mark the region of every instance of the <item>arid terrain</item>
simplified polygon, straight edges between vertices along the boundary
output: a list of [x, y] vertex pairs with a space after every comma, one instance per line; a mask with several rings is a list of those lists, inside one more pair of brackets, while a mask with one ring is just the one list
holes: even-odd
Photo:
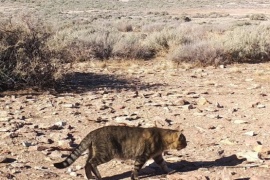
[[[1, 19], [12, 21], [22, 15], [26, 19], [31, 15], [53, 26], [57, 33], [49, 42], [50, 48], [61, 49], [74, 40], [81, 46], [74, 48], [77, 53], [72, 56], [76, 61], [66, 63], [62, 81], [58, 81], [57, 86], [43, 90], [33, 87], [20, 90], [8, 90], [0, 92], [0, 179], [33, 180], [86, 179], [83, 167], [87, 156], [86, 152], [70, 167], [62, 170], [56, 169], [52, 164], [64, 159], [86, 134], [95, 129], [107, 125], [121, 125], [151, 127], [155, 126], [174, 129], [180, 127], [187, 139], [189, 145], [179, 152], [172, 149], [163, 155], [170, 168], [174, 169], [176, 173], [165, 175], [150, 159], [140, 172], [140, 179], [189, 180], [270, 180], [270, 120], [270, 86], [269, 39], [270, 5], [268, 1], [221, 0], [213, 1], [182, 1], [172, 0], [164, 2], [147, 0], [143, 1], [131, 0], [112, 1], [112, 3], [100, 1], [30, 1], [18, 0], [20, 1], [3, 0], [1, 4], [0, 11]], [[115, 159], [98, 167], [103, 178], [107, 180], [129, 179], [133, 164], [133, 160], [119, 160]], [[122, 39], [113, 45], [112, 54], [105, 55], [106, 45], [120, 33]], [[103, 52], [96, 57], [88, 51], [87, 46], [99, 45], [99, 41], [103, 46], [99, 49]], [[147, 60], [135, 59], [147, 56], [146, 47], [152, 44], [156, 53]], [[111, 33], [105, 40], [101, 38], [99, 32], [105, 29]], [[225, 60], [231, 49], [236, 50], [229, 54], [236, 58], [226, 64]], [[225, 54], [219, 55], [220, 49], [214, 48], [220, 40]], [[182, 33], [184, 38], [177, 39], [178, 31]], [[190, 62], [186, 60], [192, 57], [199, 59]], [[0, 67], [0, 79], [5, 76]], [[177, 40], [186, 41], [179, 45]], [[7, 83], [14, 79], [7, 77]], [[263, 27], [263, 33], [257, 26]], [[256, 30], [253, 37], [252, 29]], [[247, 49], [238, 52], [243, 47]], [[169, 29], [163, 29], [164, 25]], [[187, 52], [184, 56], [181, 52]], [[137, 44], [140, 48], [136, 49]]]
[[[88, 132], [104, 125], [115, 124], [139, 125], [145, 127], [157, 126], [167, 128], [172, 128], [180, 125], [189, 142], [187, 148], [179, 152], [170, 150], [164, 157], [169, 162], [169, 166], [177, 171], [175, 174], [164, 176], [157, 167], [149, 161], [140, 174], [147, 179], [258, 179], [266, 179], [270, 177], [269, 170], [269, 130], [270, 126], [269, 115], [270, 63], [231, 65], [224, 67], [191, 68], [187, 65], [177, 68], [161, 61], [159, 65], [151, 62], [143, 64], [129, 63], [112, 63], [93, 65], [86, 63], [77, 64], [75, 68], [76, 76], [65, 83], [70, 89], [64, 88], [67, 93], [54, 93], [32, 94], [28, 92], [21, 92], [17, 95], [13, 92], [6, 92], [7, 95], [1, 96], [1, 158], [7, 158], [1, 164], [1, 179], [84, 179], [83, 167], [86, 156], [85, 154], [68, 169], [62, 170], [55, 169], [52, 165], [70, 152], [71, 147], [78, 143]], [[98, 167], [105, 179], [128, 179], [132, 165], [132, 161], [114, 160]]]

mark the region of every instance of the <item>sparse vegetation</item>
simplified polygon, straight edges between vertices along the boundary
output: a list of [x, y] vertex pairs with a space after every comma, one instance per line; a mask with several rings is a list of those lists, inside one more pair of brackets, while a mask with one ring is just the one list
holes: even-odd
[[[188, 7], [210, 7], [206, 2], [181, 2], [172, 0], [168, 3], [155, 3], [158, 1], [113, 1], [109, 4], [98, 1], [89, 1], [81, 2], [69, 1], [52, 3], [44, 1], [30, 2], [22, 0], [16, 1], [14, 13], [1, 12], [0, 46], [0, 85], [2, 89], [26, 86], [42, 86], [53, 85], [66, 62], [75, 62], [91, 60], [132, 59], [148, 60], [160, 56], [176, 62], [185, 62], [206, 65], [214, 65], [238, 62], [245, 63], [252, 63], [270, 61], [269, 35], [270, 27], [267, 14], [255, 14], [238, 16], [217, 10], [191, 13], [182, 11], [172, 11], [170, 9]], [[21, 10], [30, 14], [34, 17], [40, 17], [38, 21], [24, 20], [20, 24], [21, 19], [17, 18], [22, 14], [14, 15]], [[222, 6], [223, 1], [217, 0], [211, 6]], [[143, 11], [147, 7], [151, 7], [148, 12]], [[12, 3], [6, 0], [2, 3]], [[21, 4], [28, 4], [22, 8]], [[231, 0], [234, 4], [239, 2]], [[221, 19], [225, 22], [220, 24]], [[91, 2], [91, 6], [87, 3]]]

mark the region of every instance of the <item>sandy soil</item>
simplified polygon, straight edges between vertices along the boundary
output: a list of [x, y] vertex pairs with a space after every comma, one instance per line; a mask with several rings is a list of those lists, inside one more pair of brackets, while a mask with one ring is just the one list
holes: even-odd
[[[149, 161], [140, 173], [142, 179], [267, 179], [270, 175], [269, 167], [270, 149], [269, 139], [270, 131], [269, 112], [270, 104], [270, 63], [262, 64], [254, 64], [232, 65], [225, 67], [191, 68], [187, 66], [176, 67], [168, 63], [151, 61], [143, 64], [127, 63], [96, 64], [84, 63], [74, 66], [72, 73], [56, 92], [50, 92], [38, 93], [29, 91], [13, 92], [6, 92], [0, 96], [0, 133], [1, 137], [0, 148], [0, 179], [85, 179], [83, 167], [86, 156], [85, 154], [69, 168], [62, 170], [54, 168], [52, 164], [63, 159], [70, 151], [90, 131], [105, 125], [123, 123], [131, 125], [147, 127], [157, 125], [164, 128], [173, 128], [180, 124], [189, 143], [186, 149], [179, 151], [170, 151], [164, 156], [171, 168], [175, 169], [176, 173], [165, 176], [155, 164]], [[133, 161], [114, 160], [98, 167], [104, 179], [129, 179]]]

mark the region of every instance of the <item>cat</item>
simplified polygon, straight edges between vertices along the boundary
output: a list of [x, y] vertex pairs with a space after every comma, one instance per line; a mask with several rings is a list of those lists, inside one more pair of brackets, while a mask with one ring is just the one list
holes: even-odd
[[86, 177], [89, 179], [93, 177], [91, 172], [93, 172], [96, 177], [96, 179], [101, 180], [101, 176], [97, 168], [98, 165], [105, 163], [114, 158], [127, 159], [135, 159], [134, 168], [131, 175], [131, 180], [138, 180], [138, 174], [143, 165], [151, 158], [160, 166], [162, 170], [169, 174], [170, 170], [167, 165], [162, 156], [162, 151], [170, 149], [175, 149], [179, 150], [185, 148], [187, 144], [185, 136], [180, 131], [176, 130], [164, 129], [155, 127], [149, 128], [122, 126], [104, 126], [89, 133], [73, 151], [63, 162], [55, 163], [54, 166], [60, 169], [70, 166], [82, 153], [88, 149], [89, 153], [85, 168]]

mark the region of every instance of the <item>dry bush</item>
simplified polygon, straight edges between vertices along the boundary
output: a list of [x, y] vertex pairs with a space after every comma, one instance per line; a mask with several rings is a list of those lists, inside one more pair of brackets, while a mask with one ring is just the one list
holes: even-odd
[[118, 31], [123, 32], [129, 32], [133, 31], [133, 29], [132, 25], [127, 22], [120, 22], [116, 24], [116, 27]]
[[86, 37], [84, 37], [76, 38], [66, 43], [68, 43], [67, 48], [70, 52], [71, 54], [75, 55], [74, 59], [81, 61], [89, 60], [92, 59], [105, 60], [111, 58], [113, 54], [112, 53], [113, 48], [115, 44], [115, 43], [119, 41], [119, 35], [120, 34], [106, 31], [99, 31], [95, 32], [95, 31], [87, 35]]
[[214, 65], [232, 63], [255, 63], [269, 61], [270, 59], [270, 26], [250, 26], [238, 27], [234, 29], [225, 31], [224, 33], [211, 32], [207, 34], [203, 37], [195, 39], [189, 43], [181, 44], [173, 51], [169, 55], [170, 59], [174, 61], [181, 62], [185, 62], [198, 63], [202, 65]]
[[142, 26], [141, 29], [142, 32], [154, 32], [159, 31], [157, 32], [161, 31], [167, 27], [167, 24], [165, 23], [154, 23], [150, 24], [147, 24]]
[[216, 65], [220, 63], [220, 59], [223, 55], [223, 49], [220, 47], [209, 41], [200, 41], [202, 42], [187, 44], [178, 47], [170, 56], [169, 59], [170, 59], [177, 62], [185, 62], [203, 65], [203, 66], [208, 65]]
[[263, 21], [267, 20], [267, 18], [265, 14], [253, 14], [249, 16], [250, 20], [258, 20]]
[[149, 59], [154, 57], [155, 55], [155, 50], [152, 48], [148, 46], [143, 44], [138, 36], [131, 35], [129, 36], [123, 36], [120, 41], [118, 41], [115, 45], [113, 49], [113, 53], [114, 57], [118, 58], [135, 59]]
[[0, 35], [0, 90], [3, 90], [11, 88], [15, 88], [31, 86], [36, 86], [40, 87], [49, 86], [53, 85], [56, 81], [56, 77], [55, 76], [59, 69], [59, 62], [56, 57], [62, 54], [52, 50], [51, 51], [47, 45], [48, 39], [53, 35], [52, 31], [41, 23], [32, 21], [27, 18], [23, 20], [23, 23], [10, 22], [1, 22]]
[[164, 30], [160, 32], [155, 32], [151, 33], [149, 36], [147, 36], [145, 40], [145, 44], [148, 44], [146, 45], [153, 48], [151, 49], [155, 49], [155, 51], [161, 51], [168, 50], [169, 48], [170, 34], [169, 35], [168, 31]]
[[227, 17], [231, 15], [227, 13], [215, 12], [212, 12], [208, 13], [197, 13], [191, 17], [196, 18], [218, 18]]
[[270, 60], [270, 26], [268, 25], [260, 25], [258, 26], [254, 25], [250, 26], [237, 27], [234, 30], [225, 32], [221, 39], [220, 39], [224, 46], [225, 51], [231, 62], [243, 62], [252, 63], [268, 61]]

